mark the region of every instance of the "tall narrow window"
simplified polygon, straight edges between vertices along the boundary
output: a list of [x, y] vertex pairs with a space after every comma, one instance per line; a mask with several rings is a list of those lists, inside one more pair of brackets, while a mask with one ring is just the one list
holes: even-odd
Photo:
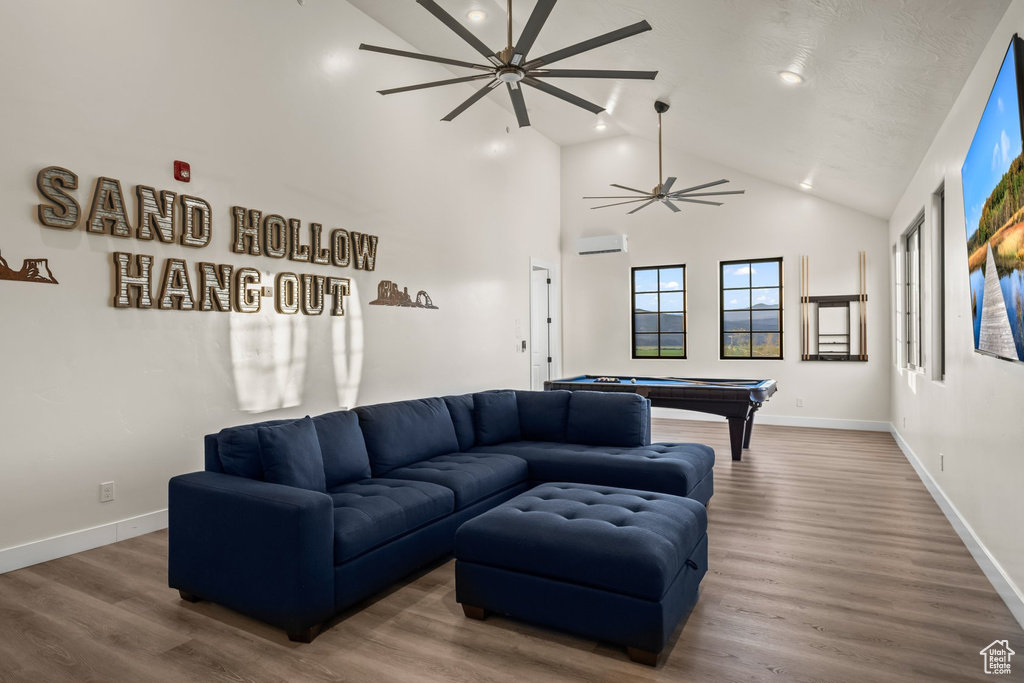
[[944, 252], [945, 238], [945, 193], [943, 185], [937, 191], [934, 198], [934, 223], [933, 240], [934, 248], [933, 252], [932, 285], [931, 289], [933, 302], [933, 330], [934, 358], [932, 374], [933, 380], [941, 381], [945, 379], [946, 366], [945, 331], [945, 289], [944, 280], [945, 258]]
[[906, 234], [904, 240], [905, 270], [905, 298], [904, 307], [906, 318], [905, 330], [906, 344], [906, 366], [911, 369], [919, 369], [922, 364], [921, 337], [921, 231], [923, 220], [923, 215]]
[[721, 334], [720, 355], [722, 359], [744, 358], [783, 359], [782, 342], [783, 335], [782, 320], [782, 258], [721, 262]]
[[632, 358], [686, 358], [686, 293], [684, 265], [632, 268]]

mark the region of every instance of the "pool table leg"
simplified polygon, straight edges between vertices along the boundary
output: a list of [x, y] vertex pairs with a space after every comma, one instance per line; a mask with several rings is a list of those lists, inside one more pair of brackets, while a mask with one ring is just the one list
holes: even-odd
[[754, 413], [751, 413], [746, 421], [744, 433], [743, 448], [745, 449], [749, 449], [753, 425]]
[[747, 421], [746, 417], [727, 417], [729, 426], [732, 461], [740, 461], [742, 457], [742, 452], [744, 444], [744, 434]]

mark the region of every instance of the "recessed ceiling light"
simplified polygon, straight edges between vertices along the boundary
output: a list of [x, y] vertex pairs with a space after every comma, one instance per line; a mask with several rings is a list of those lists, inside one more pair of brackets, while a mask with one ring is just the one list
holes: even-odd
[[804, 190], [810, 191], [813, 187], [811, 183], [807, 181], [803, 181], [799, 183], [799, 187]]
[[481, 22], [486, 18], [487, 14], [485, 11], [478, 9], [468, 11], [467, 16], [470, 21], [477, 22]]
[[593, 127], [598, 131], [602, 131], [606, 129], [608, 125], [604, 122], [599, 122]]
[[786, 70], [779, 72], [779, 78], [786, 83], [794, 85], [804, 83], [804, 77], [796, 72]]

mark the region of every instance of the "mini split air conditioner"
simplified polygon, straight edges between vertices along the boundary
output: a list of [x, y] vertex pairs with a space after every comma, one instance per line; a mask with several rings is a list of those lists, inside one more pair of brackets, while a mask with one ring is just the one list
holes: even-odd
[[617, 235], [610, 235], [590, 237], [585, 237], [577, 239], [577, 250], [580, 255], [590, 255], [595, 254], [627, 252], [627, 237], [624, 233]]

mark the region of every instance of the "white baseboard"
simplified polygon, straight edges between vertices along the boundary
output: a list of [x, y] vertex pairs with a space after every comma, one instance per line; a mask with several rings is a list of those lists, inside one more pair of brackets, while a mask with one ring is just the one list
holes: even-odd
[[0, 550], [0, 574], [95, 548], [166, 528], [168, 524], [167, 509], [151, 513], [22, 545]]
[[897, 444], [924, 484], [985, 575], [1020, 625], [1024, 628], [1024, 595], [981, 541], [970, 526], [921, 462], [907, 442], [901, 436], [895, 426], [890, 424], [890, 431]]
[[[827, 418], [765, 415], [757, 412], [754, 421], [756, 431], [756, 425], [769, 425], [865, 431], [890, 432], [891, 426], [889, 422]], [[652, 417], [677, 420], [716, 421], [725, 419], [691, 411], [654, 407], [652, 411]]]

